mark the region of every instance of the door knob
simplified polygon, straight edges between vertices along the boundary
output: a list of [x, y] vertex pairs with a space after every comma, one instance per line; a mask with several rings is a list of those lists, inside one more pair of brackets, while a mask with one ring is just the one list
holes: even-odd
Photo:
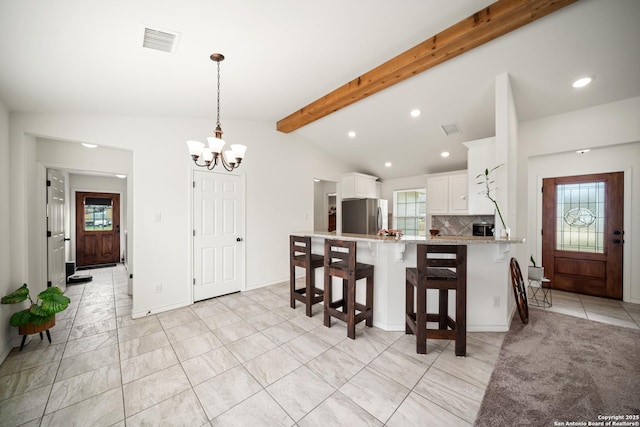
[[236, 241], [239, 242], [241, 242], [243, 239], [244, 238], [238, 237], [237, 237]]
[[619, 239], [613, 239], [613, 243], [619, 244], [620, 242], [621, 244], [621, 240]]
[[615, 235], [619, 235], [622, 233], [618, 230], [614, 230], [613, 233]]

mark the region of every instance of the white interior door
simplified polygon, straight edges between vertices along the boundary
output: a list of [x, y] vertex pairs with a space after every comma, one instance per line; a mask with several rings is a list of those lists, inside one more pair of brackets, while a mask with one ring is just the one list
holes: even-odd
[[65, 223], [64, 219], [65, 199], [65, 177], [59, 172], [55, 170], [47, 169], [47, 257], [47, 279], [51, 286], [56, 286], [60, 288], [64, 291], [66, 287], [65, 250]]
[[193, 268], [194, 286], [194, 301], [197, 301], [243, 290], [245, 277], [244, 222], [244, 182], [242, 176], [200, 171], [194, 171], [193, 205], [193, 242], [194, 264]]

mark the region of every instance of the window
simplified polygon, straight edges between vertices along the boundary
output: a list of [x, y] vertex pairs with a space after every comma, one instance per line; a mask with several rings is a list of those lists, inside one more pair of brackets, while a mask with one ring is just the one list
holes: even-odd
[[394, 191], [394, 228], [400, 229], [404, 235], [413, 236], [426, 236], [426, 189], [422, 189], [400, 190]]
[[85, 224], [84, 229], [86, 231], [112, 231], [113, 227], [112, 221], [113, 215], [112, 199], [108, 198], [87, 197], [85, 200], [84, 211]]

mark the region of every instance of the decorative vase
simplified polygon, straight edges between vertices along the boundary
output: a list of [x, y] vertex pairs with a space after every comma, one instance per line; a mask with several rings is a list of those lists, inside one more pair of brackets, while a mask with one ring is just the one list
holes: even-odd
[[500, 228], [497, 233], [494, 234], [496, 240], [509, 240], [510, 236], [510, 231], [509, 227], [503, 227], [505, 228]]
[[544, 276], [544, 267], [537, 267], [529, 266], [528, 269], [528, 278], [529, 280], [533, 280], [540, 281]]

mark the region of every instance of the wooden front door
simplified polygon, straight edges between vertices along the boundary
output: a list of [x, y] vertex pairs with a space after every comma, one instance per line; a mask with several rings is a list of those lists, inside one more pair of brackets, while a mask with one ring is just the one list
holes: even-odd
[[119, 262], [120, 252], [120, 215], [119, 194], [107, 193], [96, 193], [76, 192], [76, 262], [78, 267], [114, 263]]
[[622, 299], [623, 247], [623, 172], [543, 179], [543, 216], [542, 259], [545, 275], [550, 279], [553, 288], [562, 290], [618, 299]]

